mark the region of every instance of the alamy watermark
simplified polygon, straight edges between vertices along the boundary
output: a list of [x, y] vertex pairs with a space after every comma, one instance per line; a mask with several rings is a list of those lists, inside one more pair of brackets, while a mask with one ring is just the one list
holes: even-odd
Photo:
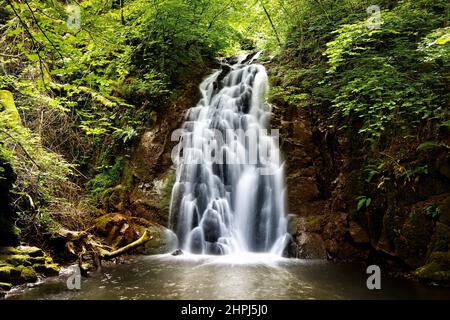
[[267, 129], [250, 129], [245, 131], [241, 129], [226, 129], [224, 135], [221, 130], [205, 128], [200, 132], [193, 133], [184, 129], [178, 129], [173, 132], [171, 137], [171, 141], [180, 141], [172, 150], [171, 157], [174, 164], [178, 165], [182, 164], [193, 165], [199, 164], [254, 165], [262, 175], [273, 175], [280, 165], [279, 140], [279, 129], [270, 129], [270, 136]]
[[368, 18], [366, 22], [366, 25], [367, 29], [371, 30], [375, 30], [380, 29], [383, 23], [381, 16], [381, 10], [379, 6], [375, 5], [370, 5], [367, 9]]
[[379, 266], [375, 265], [371, 265], [367, 267], [366, 272], [366, 273], [371, 275], [367, 278], [366, 284], [368, 290], [381, 290], [381, 270]]
[[69, 29], [73, 30], [77, 30], [81, 29], [81, 10], [79, 6], [75, 5], [69, 5], [66, 7], [66, 11], [68, 15], [67, 21], [67, 25]]
[[66, 281], [67, 288], [70, 290], [80, 290], [81, 288], [81, 271], [79, 266], [77, 265], [71, 267], [72, 271], [72, 273], [68, 278]]

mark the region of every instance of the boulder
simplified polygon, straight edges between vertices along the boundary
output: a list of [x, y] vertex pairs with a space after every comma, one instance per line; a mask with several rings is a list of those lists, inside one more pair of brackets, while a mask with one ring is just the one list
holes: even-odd
[[310, 234], [302, 233], [297, 239], [299, 255], [298, 253], [298, 258], [311, 259], [326, 259], [327, 257], [325, 244], [322, 238], [319, 234], [314, 233]]
[[427, 281], [434, 281], [439, 282], [450, 283], [450, 251], [446, 252], [436, 252], [432, 254], [427, 264], [417, 269], [415, 272], [416, 275], [419, 279]]
[[174, 250], [171, 254], [172, 256], [176, 256], [183, 255], [184, 253], [181, 249], [178, 249]]
[[175, 234], [170, 230], [164, 227], [159, 225], [154, 224], [146, 228], [147, 232], [151, 235], [152, 239], [136, 250], [139, 252], [146, 255], [161, 254], [170, 252], [174, 250], [177, 246], [177, 238]]

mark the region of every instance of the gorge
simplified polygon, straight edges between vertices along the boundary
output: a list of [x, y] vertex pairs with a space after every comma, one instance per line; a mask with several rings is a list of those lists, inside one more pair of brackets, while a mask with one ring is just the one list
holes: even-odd
[[[0, 0], [0, 245], [0, 298], [13, 299], [223, 299], [310, 299], [447, 298], [450, 281], [450, 39], [448, 0], [380, 0], [376, 6], [369, 0], [254, 0], [176, 0], [78, 1], [68, 6], [69, 1]], [[372, 264], [381, 268], [381, 290], [368, 290], [366, 268]], [[64, 283], [73, 267], [82, 275], [81, 291], [71, 290]]]

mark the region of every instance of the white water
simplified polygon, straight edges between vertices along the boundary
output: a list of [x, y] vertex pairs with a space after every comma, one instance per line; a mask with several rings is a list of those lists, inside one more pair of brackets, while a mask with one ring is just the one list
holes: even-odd
[[246, 64], [242, 64], [247, 56], [242, 56], [227, 75], [221, 78], [223, 71], [217, 71], [204, 80], [200, 87], [202, 98], [196, 107], [189, 110], [176, 156], [177, 170], [176, 182], [173, 188], [170, 212], [170, 227], [177, 235], [180, 248], [187, 252], [206, 254], [237, 254], [259, 252], [281, 255], [288, 239], [284, 192], [285, 193], [283, 168], [281, 164], [277, 141], [266, 131], [270, 116], [270, 107], [266, 100], [266, 95], [268, 88], [268, 78], [264, 66], [253, 63], [254, 57]]

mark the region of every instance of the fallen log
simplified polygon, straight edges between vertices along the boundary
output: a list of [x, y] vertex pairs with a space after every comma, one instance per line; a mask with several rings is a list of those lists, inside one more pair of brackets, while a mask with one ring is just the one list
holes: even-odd
[[153, 238], [146, 229], [141, 237], [135, 241], [115, 250], [111, 247], [103, 244], [93, 236], [94, 235], [86, 231], [73, 231], [65, 229], [60, 229], [58, 233], [66, 242], [66, 249], [72, 254], [78, 257], [78, 263], [81, 269], [85, 260], [85, 255], [89, 253], [96, 269], [101, 269], [101, 260], [110, 260], [128, 252], [133, 249], [142, 245]]
[[150, 236], [146, 230], [143, 235], [137, 240], [123, 247], [113, 251], [109, 251], [105, 250], [100, 247], [99, 251], [101, 258], [106, 259], [111, 259], [123, 254], [131, 250], [144, 244], [148, 241], [154, 238], [152, 237], [154, 236]]

